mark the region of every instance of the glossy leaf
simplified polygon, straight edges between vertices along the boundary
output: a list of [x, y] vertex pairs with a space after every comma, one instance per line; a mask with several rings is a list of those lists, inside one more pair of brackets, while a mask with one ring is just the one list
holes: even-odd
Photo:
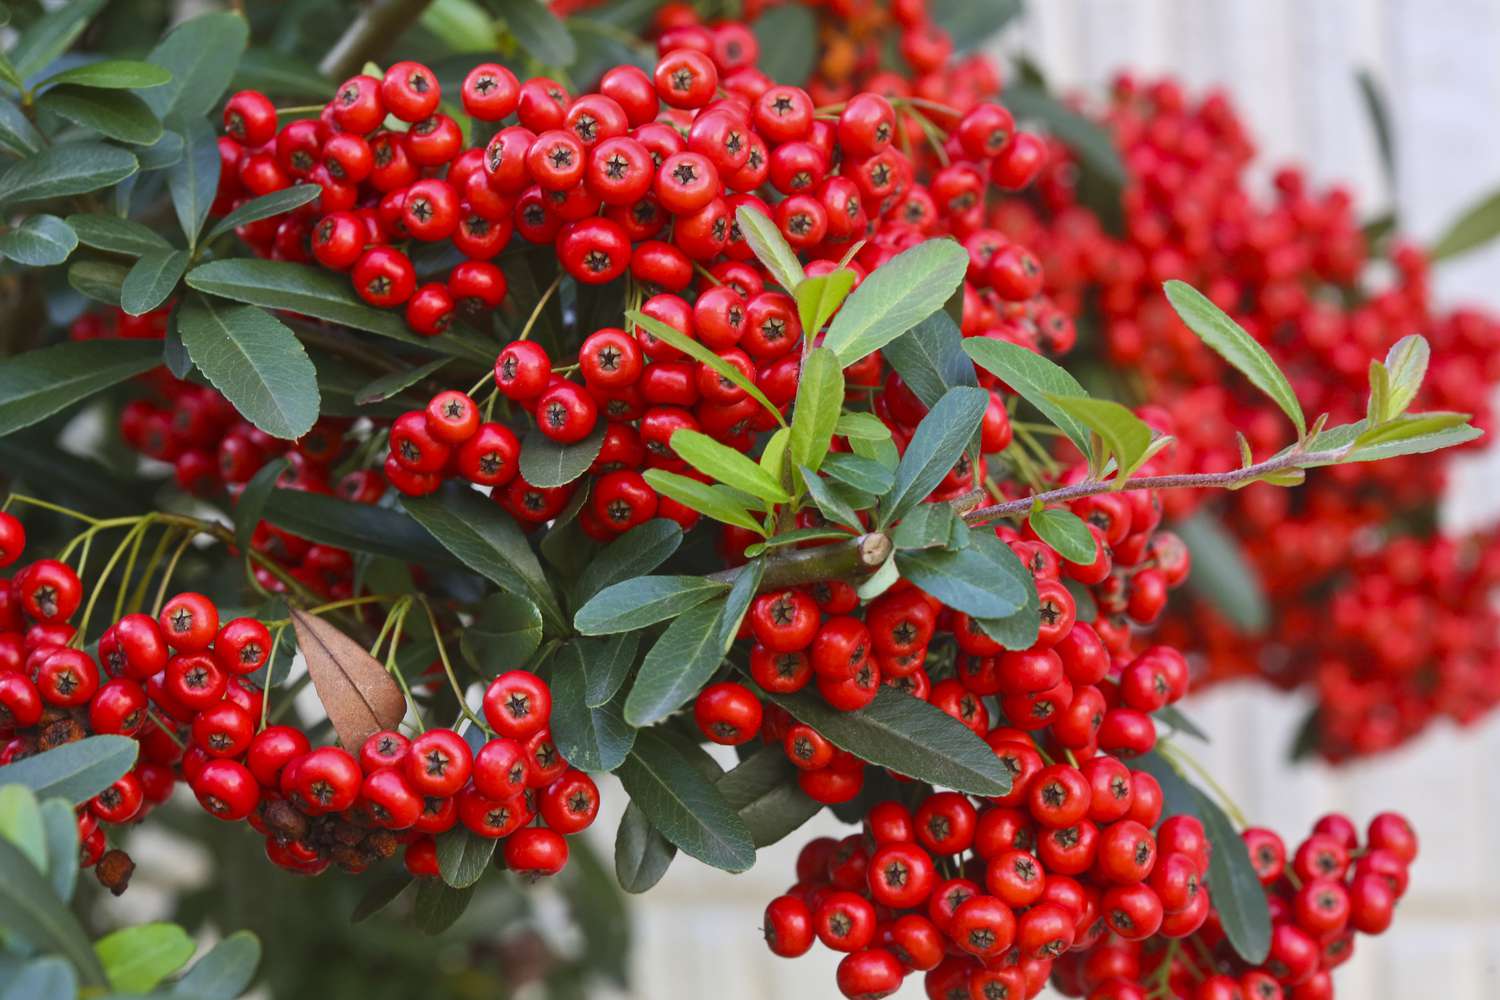
[[160, 345], [148, 342], [121, 340], [98, 340], [64, 343], [32, 351], [9, 358], [0, 367], [0, 437], [35, 423], [103, 389], [155, 367], [160, 362]]
[[728, 584], [698, 576], [641, 576], [608, 586], [595, 595], [579, 609], [574, 618], [574, 627], [583, 635], [603, 635], [642, 628], [676, 616], [729, 590]]
[[703, 483], [695, 479], [662, 469], [650, 469], [643, 475], [647, 482], [657, 492], [715, 520], [745, 528], [758, 534], [765, 535], [765, 530], [733, 492], [722, 487]]
[[177, 318], [183, 343], [197, 368], [220, 390], [244, 417], [271, 436], [294, 441], [310, 430], [317, 418], [320, 399], [316, 371], [293, 332], [264, 310], [195, 295], [182, 305]]
[[127, 274], [121, 288], [121, 308], [130, 315], [139, 316], [161, 306], [176, 288], [186, 270], [189, 260], [187, 252], [169, 248], [149, 251], [140, 257]]
[[581, 441], [571, 444], [562, 444], [549, 437], [537, 428], [530, 430], [524, 438], [519, 458], [520, 473], [527, 483], [540, 488], [556, 488], [572, 483], [588, 471], [602, 448], [607, 422], [600, 420], [590, 434]]
[[791, 459], [794, 465], [815, 471], [819, 469], [827, 452], [843, 406], [845, 381], [839, 358], [830, 350], [820, 347], [811, 351], [804, 358], [794, 406], [789, 445]]
[[1050, 397], [1056, 395], [1084, 397], [1088, 393], [1067, 371], [1036, 353], [1014, 344], [980, 337], [963, 340], [963, 349], [978, 365], [998, 378], [1029, 403], [1066, 434], [1086, 457], [1093, 456], [1089, 429], [1065, 410], [1051, 402]]
[[181, 927], [173, 923], [155, 922], [126, 927], [109, 934], [94, 945], [112, 989], [127, 993], [145, 993], [151, 991], [167, 977], [185, 965], [195, 952], [194, 942]]
[[1097, 554], [1097, 542], [1085, 522], [1075, 514], [1059, 508], [1050, 508], [1033, 511], [1029, 517], [1029, 524], [1038, 537], [1068, 562], [1087, 565], [1093, 562]]
[[590, 708], [599, 708], [610, 703], [622, 687], [635, 663], [641, 636], [639, 631], [620, 632], [602, 640], [579, 639], [575, 641], [581, 657], [585, 683], [583, 703]]
[[894, 485], [894, 476], [892, 471], [877, 461], [848, 453], [838, 453], [827, 456], [822, 465], [822, 470], [827, 476], [863, 493], [881, 497]]
[[358, 643], [325, 620], [292, 608], [291, 621], [296, 634], [298, 651], [302, 654], [314, 687], [341, 742], [346, 747], [360, 747], [368, 737], [379, 731], [396, 729], [407, 711], [407, 700], [395, 679]]
[[755, 849], [749, 829], [715, 786], [681, 755], [673, 745], [650, 729], [639, 733], [634, 749], [617, 772], [632, 801], [664, 838], [703, 863], [731, 872], [745, 871], [755, 863]]
[[139, 167], [134, 155], [118, 147], [96, 142], [78, 142], [52, 146], [0, 169], [0, 205], [7, 206], [87, 193], [113, 185], [135, 173]]
[[451, 362], [452, 358], [439, 358], [413, 368], [403, 368], [371, 381], [355, 393], [353, 402], [362, 406], [386, 401], [395, 397], [435, 374]]
[[61, 86], [48, 91], [37, 100], [38, 108], [78, 126], [92, 130], [108, 138], [135, 145], [152, 145], [163, 136], [163, 126], [143, 100], [132, 93], [122, 90], [99, 90], [73, 86]]
[[933, 239], [906, 250], [871, 272], [848, 298], [826, 334], [823, 346], [833, 351], [845, 366], [853, 364], [911, 330], [939, 310], [962, 283], [969, 264], [968, 253], [952, 239]]
[[892, 488], [881, 504], [881, 525], [889, 524], [930, 494], [948, 474], [961, 457], [979, 426], [989, 402], [988, 391], [971, 387], [958, 387], [949, 390], [918, 425], [897, 467]]
[[794, 294], [806, 277], [801, 261], [772, 220], [757, 210], [748, 206], [741, 206], [736, 212], [735, 220], [747, 243], [759, 261], [766, 267], [774, 281], [789, 294]]
[[63, 263], [78, 245], [78, 237], [67, 223], [55, 216], [42, 214], [31, 216], [0, 235], [0, 256], [30, 267], [52, 266]]
[[956, 550], [934, 548], [896, 551], [896, 565], [901, 575], [948, 606], [977, 618], [1004, 618], [1025, 606], [1026, 594], [1022, 580], [1006, 573], [978, 548], [971, 546]]
[[634, 727], [648, 726], [660, 721], [690, 700], [722, 664], [724, 655], [719, 632], [726, 603], [721, 597], [697, 605], [677, 616], [647, 653], [641, 664], [624, 705], [624, 720]]

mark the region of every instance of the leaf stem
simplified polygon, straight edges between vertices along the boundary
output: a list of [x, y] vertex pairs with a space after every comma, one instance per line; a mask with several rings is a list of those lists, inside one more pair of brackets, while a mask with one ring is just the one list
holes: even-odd
[[433, 610], [429, 601], [424, 597], [418, 595], [417, 600], [424, 609], [436, 643], [441, 664], [457, 699], [460, 709], [465, 717], [484, 732], [494, 736], [493, 732], [484, 720], [477, 716], [468, 706], [462, 686], [459, 682], [454, 671]]
[[98, 519], [69, 508], [43, 500], [26, 495], [13, 493], [9, 495], [6, 501], [7, 508], [11, 502], [19, 502], [31, 506], [61, 514], [92, 525], [98, 523]]
[[1159, 753], [1173, 765], [1185, 765], [1210, 787], [1237, 825], [1243, 830], [1251, 825], [1243, 811], [1232, 797], [1205, 767], [1190, 755], [1176, 748], [1169, 743], [1162, 743], [1157, 748]]
[[523, 342], [528, 339], [535, 325], [552, 296], [557, 292], [563, 279], [563, 272], [559, 272], [552, 282], [539, 298], [521, 332], [516, 339]]

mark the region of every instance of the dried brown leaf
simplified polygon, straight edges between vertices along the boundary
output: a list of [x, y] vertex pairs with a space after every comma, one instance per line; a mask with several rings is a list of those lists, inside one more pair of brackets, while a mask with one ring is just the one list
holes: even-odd
[[406, 711], [406, 699], [395, 679], [359, 644], [331, 624], [315, 616], [293, 609], [291, 613], [292, 623], [314, 687], [343, 746], [355, 752], [375, 731], [396, 728]]

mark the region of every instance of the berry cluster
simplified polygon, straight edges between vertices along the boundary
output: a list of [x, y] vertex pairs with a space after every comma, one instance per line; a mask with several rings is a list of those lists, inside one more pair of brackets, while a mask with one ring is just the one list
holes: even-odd
[[[103, 826], [136, 822], [169, 797], [178, 778], [186, 782], [206, 811], [225, 821], [247, 821], [265, 840], [269, 860], [299, 874], [318, 874], [334, 864], [354, 874], [403, 847], [409, 872], [422, 877], [438, 875], [434, 836], [460, 824], [480, 837], [504, 838], [503, 859], [511, 870], [538, 877], [561, 871], [569, 855], [565, 838], [590, 826], [598, 810], [598, 791], [590, 777], [569, 767], [549, 738], [551, 691], [539, 677], [517, 669], [490, 683], [482, 703], [485, 720], [497, 736], [474, 748], [454, 729], [428, 729], [411, 739], [393, 730], [372, 734], [354, 754], [338, 746], [312, 747], [306, 734], [288, 725], [267, 725], [263, 692], [255, 680], [273, 655], [274, 639], [265, 623], [245, 616], [222, 623], [214, 603], [199, 593], [181, 593], [165, 602], [158, 615], [128, 614], [102, 632], [96, 658], [74, 644], [78, 633], [69, 622], [84, 601], [84, 586], [71, 566], [44, 558], [22, 567], [0, 591], [0, 765], [99, 733], [128, 736], [140, 741], [140, 760], [132, 770], [78, 810], [83, 859], [115, 893], [123, 892], [133, 866], [125, 852], [108, 850]], [[0, 567], [16, 562], [25, 547], [25, 531], [15, 516], [0, 511]]]

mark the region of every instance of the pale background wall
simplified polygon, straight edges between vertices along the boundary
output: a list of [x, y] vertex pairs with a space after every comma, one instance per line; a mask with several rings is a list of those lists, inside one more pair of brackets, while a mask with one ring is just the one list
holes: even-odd
[[[1026, 20], [1002, 40], [1001, 50], [1029, 52], [1055, 86], [1100, 88], [1117, 67], [1176, 74], [1193, 87], [1228, 86], [1270, 162], [1298, 159], [1319, 179], [1349, 181], [1372, 216], [1395, 198], [1409, 233], [1430, 240], [1460, 210], [1500, 184], [1500, 2], [1494, 0], [1032, 0]], [[1194, 700], [1188, 709], [1216, 734], [1216, 743], [1199, 754], [1255, 820], [1299, 837], [1323, 811], [1346, 810], [1360, 822], [1383, 807], [1405, 809], [1419, 824], [1425, 849], [1393, 933], [1381, 939], [1360, 939], [1356, 957], [1338, 976], [1339, 996], [1355, 1000], [1407, 997], [1484, 1000], [1500, 996], [1500, 867], [1490, 830], [1500, 815], [1500, 788], [1492, 764], [1500, 755], [1500, 719], [1475, 731], [1437, 730], [1402, 754], [1340, 771], [1309, 765], [1289, 774], [1279, 762], [1305, 706], [1294, 700], [1241, 686]], [[797, 961], [776, 960], [763, 948], [756, 931], [764, 902], [789, 884], [799, 835], [765, 852], [753, 872], [732, 878], [680, 860], [653, 893], [637, 899], [636, 996], [653, 1000], [822, 1000], [838, 996], [832, 977], [837, 958], [822, 948]], [[1359, 67], [1371, 68], [1387, 92], [1399, 149], [1397, 190], [1387, 191], [1353, 75]], [[1466, 464], [1450, 507], [1452, 524], [1477, 524], [1500, 516], [1500, 450]], [[1499, 250], [1475, 254], [1442, 268], [1439, 286], [1446, 301], [1479, 301], [1500, 308]], [[921, 998], [920, 978], [912, 978], [899, 997]], [[807, 828], [806, 835], [840, 829], [831, 821]], [[602, 833], [613, 834], [613, 817], [601, 819]]]

